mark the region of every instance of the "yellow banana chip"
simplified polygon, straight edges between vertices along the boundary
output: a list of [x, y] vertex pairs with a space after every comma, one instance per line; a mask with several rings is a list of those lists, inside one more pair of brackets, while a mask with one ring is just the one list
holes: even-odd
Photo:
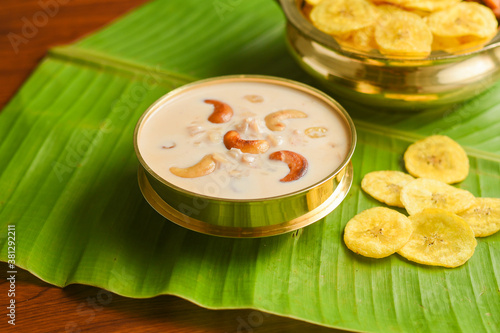
[[377, 200], [385, 203], [388, 205], [393, 206], [404, 207], [400, 199], [400, 193], [402, 188], [408, 183], [414, 179], [413, 177], [405, 173], [398, 171], [375, 171], [366, 174], [362, 180], [361, 187], [364, 191]]
[[375, 40], [381, 53], [389, 55], [402, 56], [424, 57], [431, 53], [432, 40], [433, 36], [429, 28], [423, 19], [416, 14], [405, 11], [392, 11], [381, 15], [378, 20], [375, 29]]
[[384, 2], [379, 5], [376, 6], [376, 8], [378, 12], [379, 17], [381, 17], [383, 15], [391, 15], [398, 12], [405, 12], [406, 10], [400, 6], [385, 2]]
[[[405, 8], [412, 10], [417, 10], [421, 11], [432, 12], [442, 10], [458, 4], [462, 0], [395, 0], [394, 3]], [[393, 1], [388, 1], [389, 3], [393, 3]]]
[[375, 21], [376, 17], [376, 13], [375, 6], [367, 0], [323, 0], [311, 10], [310, 17], [313, 24], [320, 30], [326, 33], [337, 36], [345, 36], [353, 31], [372, 25]]
[[403, 204], [409, 215], [413, 215], [427, 208], [437, 208], [444, 209], [453, 213], [458, 213], [466, 210], [472, 205], [475, 199], [474, 195], [465, 190], [456, 188], [440, 181], [431, 179], [419, 178], [410, 182], [402, 188], [400, 197]]
[[454, 6], [442, 11], [436, 12], [430, 15], [426, 18], [429, 26], [433, 34], [437, 36], [446, 37], [473, 36], [481, 38], [488, 38], [494, 35], [497, 29], [498, 23], [492, 10], [485, 6], [472, 2], [462, 2]]
[[369, 26], [352, 32], [352, 40], [354, 47], [365, 51], [369, 51], [377, 48], [377, 45], [375, 41], [375, 26]]
[[378, 258], [386, 257], [396, 252], [406, 244], [412, 233], [413, 229], [410, 220], [404, 215], [392, 209], [381, 207], [376, 207], [364, 211], [353, 217], [347, 224], [344, 231], [344, 241], [347, 247], [352, 251], [367, 257]]
[[484, 237], [492, 235], [500, 230], [500, 199], [496, 198], [476, 198], [473, 204], [466, 210], [458, 215], [464, 219], [472, 228], [476, 237]]
[[391, 1], [393, 2], [387, 1], [377, 1], [379, 2], [374, 1], [373, 2], [377, 4], [376, 7], [379, 12], [384, 13], [392, 13], [398, 11], [407, 11], [412, 13], [417, 14], [422, 17], [428, 15], [429, 13], [414, 9], [404, 8], [402, 5], [403, 1]]
[[346, 37], [341, 38], [337, 36], [336, 39], [339, 44], [343, 49], [351, 51], [359, 51], [368, 52], [374, 49], [378, 49], [378, 46], [376, 45], [374, 33], [374, 25], [370, 26], [353, 31]]
[[306, 3], [310, 5], [315, 6], [319, 4], [322, 0], [305, 0]]
[[494, 35], [486, 38], [482, 38], [475, 36], [446, 37], [436, 36], [434, 37], [432, 47], [435, 50], [441, 50], [449, 53], [456, 54], [471, 52], [481, 49], [486, 44], [494, 37]]
[[461, 217], [441, 209], [427, 209], [419, 213], [409, 217], [414, 229], [409, 241], [397, 252], [402, 256], [411, 261], [422, 264], [449, 267], [456, 267], [461, 265], [471, 258], [475, 250], [477, 243], [471, 228]]
[[467, 155], [461, 146], [450, 138], [446, 136], [438, 135], [434, 135], [418, 141], [408, 147], [404, 155], [404, 160], [407, 171], [412, 175], [416, 177], [430, 178], [442, 181], [449, 184], [459, 182], [463, 180], [467, 177], [469, 170], [469, 161]]
[[419, 57], [427, 57], [432, 50], [444, 51], [455, 54], [474, 51], [480, 49], [492, 39], [497, 33], [498, 23], [492, 10], [480, 3], [456, 0], [306, 0], [306, 5], [303, 9], [304, 14], [319, 29], [335, 37], [341, 47], [350, 51], [370, 52], [375, 49], [388, 56]]

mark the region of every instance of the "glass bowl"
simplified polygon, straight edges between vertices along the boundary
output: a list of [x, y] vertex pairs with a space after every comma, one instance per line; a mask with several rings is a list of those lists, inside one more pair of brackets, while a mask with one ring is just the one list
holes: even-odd
[[500, 79], [500, 32], [482, 48], [469, 51], [465, 50], [459, 54], [451, 54], [440, 51], [434, 51], [426, 58], [406, 58], [385, 56], [377, 52], [365, 53], [342, 49], [333, 37], [315, 28], [302, 13], [303, 0], [277, 0], [287, 18], [287, 41], [291, 53], [301, 66], [327, 89], [336, 95], [381, 110], [402, 110], [406, 111], [436, 108], [464, 101], [478, 95]]

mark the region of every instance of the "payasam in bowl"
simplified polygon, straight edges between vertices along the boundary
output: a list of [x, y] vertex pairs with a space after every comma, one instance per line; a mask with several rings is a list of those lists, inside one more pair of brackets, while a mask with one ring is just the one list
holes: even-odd
[[229, 237], [258, 237], [275, 235], [301, 228], [322, 218], [332, 211], [346, 196], [352, 182], [352, 168], [350, 160], [356, 146], [356, 132], [351, 119], [345, 110], [329, 96], [302, 83], [269, 76], [247, 76], [240, 75], [213, 78], [195, 82], [174, 90], [158, 100], [146, 111], [137, 124], [134, 141], [136, 153], [140, 162], [139, 183], [145, 198], [161, 215], [186, 228], [207, 234]]

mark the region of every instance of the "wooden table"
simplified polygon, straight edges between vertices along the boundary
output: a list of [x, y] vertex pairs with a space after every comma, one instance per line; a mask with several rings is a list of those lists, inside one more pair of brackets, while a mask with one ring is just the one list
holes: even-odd
[[[19, 269], [16, 278], [16, 326], [8, 325], [7, 308], [9, 284], [6, 279], [8, 269], [6, 263], [0, 263], [0, 331], [37, 332], [177, 332], [187, 333], [210, 332], [297, 332], [305, 333], [334, 332], [338, 331], [290, 319], [262, 313], [254, 310], [207, 310], [180, 298], [172, 296], [161, 296], [149, 299], [132, 299], [119, 296], [97, 288], [81, 285], [72, 285], [62, 289], [43, 282], [29, 272]], [[144, 0], [1, 0], [0, 5], [0, 107], [1, 110], [35, 68], [50, 47], [69, 43], [103, 26], [133, 8], [147, 1]], [[26, 26], [26, 21], [40, 20], [36, 31], [30, 31]], [[45, 22], [41, 11], [51, 14]], [[44, 9], [41, 4], [49, 5], [53, 5]]]

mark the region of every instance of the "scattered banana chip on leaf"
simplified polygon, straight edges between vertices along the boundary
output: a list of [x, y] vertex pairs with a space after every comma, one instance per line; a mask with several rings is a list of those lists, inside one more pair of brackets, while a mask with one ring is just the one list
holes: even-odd
[[385, 203], [390, 206], [404, 207], [400, 199], [401, 189], [408, 183], [415, 179], [408, 174], [398, 171], [386, 170], [388, 171], [374, 171], [366, 174], [363, 178], [361, 183], [361, 187], [364, 191], [377, 200]]
[[[354, 216], [347, 224], [344, 231], [344, 242], [351, 251], [371, 258], [384, 258], [395, 252], [409, 260], [421, 264], [448, 267], [456, 267], [462, 265], [473, 256], [477, 242], [475, 237], [486, 237], [500, 231], [500, 198], [477, 198], [470, 192], [450, 185], [443, 181], [454, 182], [466, 179], [469, 171], [469, 161], [465, 152], [458, 143], [446, 136], [434, 135], [418, 141], [408, 147], [404, 155], [404, 159], [407, 169], [415, 178], [401, 171], [389, 170], [375, 171], [365, 174], [361, 182], [361, 188], [375, 199], [392, 206], [404, 207], [410, 216], [408, 217], [392, 209], [380, 207], [368, 209]], [[428, 176], [436, 179], [419, 178]], [[409, 220], [412, 226], [406, 225]]]
[[347, 224], [344, 231], [344, 241], [347, 247], [352, 251], [367, 257], [378, 258], [386, 257], [396, 252], [407, 243], [413, 231], [412, 223], [406, 216], [392, 209], [381, 207], [376, 207], [364, 211], [353, 217]]
[[438, 180], [422, 178], [418, 178], [410, 182], [401, 189], [401, 201], [410, 216], [420, 212], [427, 208], [438, 208], [446, 210], [453, 213], [459, 213], [469, 208], [475, 200], [474, 195], [468, 191], [451, 186]]
[[397, 252], [402, 256], [411, 261], [427, 265], [450, 267], [456, 267], [464, 264], [474, 253], [477, 243], [470, 225], [462, 218], [448, 211], [440, 209], [427, 209], [409, 217], [414, 229], [409, 241]]
[[418, 141], [409, 146], [404, 155], [405, 166], [408, 172], [415, 177], [435, 179], [450, 184], [459, 182], [463, 180], [467, 177], [469, 170], [469, 161], [466, 153], [460, 145], [449, 137], [441, 135], [434, 135]]
[[496, 198], [476, 198], [473, 204], [466, 210], [458, 214], [461, 217], [470, 225], [476, 237], [484, 237], [492, 235], [500, 230], [500, 199]]

